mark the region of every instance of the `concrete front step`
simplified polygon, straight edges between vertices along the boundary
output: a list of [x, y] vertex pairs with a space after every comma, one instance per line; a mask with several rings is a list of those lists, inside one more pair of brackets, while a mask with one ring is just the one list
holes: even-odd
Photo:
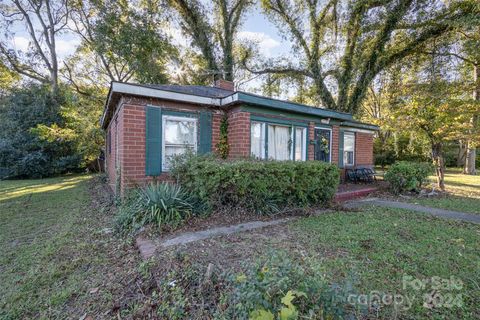
[[363, 197], [365, 197], [374, 192], [378, 189], [374, 187], [365, 187], [367, 188], [357, 190], [341, 192], [335, 194], [334, 200], [338, 202], [343, 202]]

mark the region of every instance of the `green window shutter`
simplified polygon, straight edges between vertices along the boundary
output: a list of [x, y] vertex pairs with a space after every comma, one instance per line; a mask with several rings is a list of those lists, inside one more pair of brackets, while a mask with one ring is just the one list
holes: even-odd
[[338, 166], [341, 168], [345, 167], [344, 166], [343, 160], [344, 142], [344, 133], [341, 129], [339, 132], [338, 138], [339, 136], [338, 147], [339, 145], [338, 152]]
[[212, 149], [212, 112], [200, 112], [199, 127], [200, 125], [199, 132], [199, 140], [198, 153], [203, 154], [210, 153]]
[[147, 107], [146, 110], [146, 176], [156, 176], [161, 174], [162, 146], [162, 116], [160, 108], [151, 107]]

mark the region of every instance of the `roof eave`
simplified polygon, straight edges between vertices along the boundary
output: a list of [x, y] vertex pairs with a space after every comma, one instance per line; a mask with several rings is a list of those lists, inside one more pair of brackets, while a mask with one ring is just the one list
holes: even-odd
[[378, 131], [380, 127], [373, 125], [367, 124], [355, 121], [351, 114], [325, 109], [308, 106], [286, 101], [268, 98], [242, 92], [235, 92], [228, 96], [221, 98], [213, 98], [152, 88], [140, 85], [117, 82], [111, 82], [104, 112], [101, 119], [101, 125], [104, 129], [108, 126], [107, 119], [109, 110], [112, 108], [112, 97], [116, 94], [122, 94], [155, 98], [167, 100], [223, 107], [227, 107], [239, 103], [253, 104], [272, 109], [292, 112], [325, 118], [331, 118], [343, 121], [341, 126], [347, 126], [372, 131]]

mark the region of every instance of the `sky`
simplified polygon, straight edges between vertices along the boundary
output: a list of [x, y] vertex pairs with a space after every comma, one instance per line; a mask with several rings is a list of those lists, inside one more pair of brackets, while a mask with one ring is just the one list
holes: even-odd
[[[248, 11], [239, 31], [238, 36], [240, 39], [253, 40], [258, 43], [258, 47], [261, 54], [266, 58], [273, 58], [287, 55], [290, 50], [290, 43], [282, 38], [276, 28], [266, 17], [261, 14], [260, 9], [258, 5]], [[61, 35], [57, 40], [56, 46], [60, 63], [74, 53], [80, 42], [80, 38], [75, 34], [71, 32]], [[14, 49], [24, 51], [27, 49], [30, 40], [26, 28], [21, 24], [17, 24], [11, 28], [15, 35], [10, 40]], [[168, 32], [173, 38], [173, 43], [185, 46], [190, 46], [190, 41], [183, 36], [181, 31], [173, 27]], [[242, 90], [250, 91], [254, 88], [260, 86], [260, 81], [256, 79], [243, 85]]]
[[[258, 41], [260, 51], [268, 58], [275, 57], [289, 52], [289, 46], [282, 46], [283, 39], [279, 35], [274, 25], [267, 20], [260, 12], [258, 7], [254, 7], [248, 14], [238, 34], [241, 39], [251, 39]], [[61, 36], [57, 41], [57, 48], [58, 54], [61, 59], [65, 59], [69, 55], [73, 54], [76, 48], [80, 43], [79, 37], [72, 33], [68, 33]], [[29, 37], [25, 28], [21, 25], [17, 25], [12, 29], [15, 33], [15, 37], [11, 40], [15, 49], [23, 51], [27, 49], [29, 41]], [[187, 45], [189, 41], [183, 38], [179, 30], [172, 30], [171, 34], [175, 37], [174, 41], [177, 41], [183, 45]]]

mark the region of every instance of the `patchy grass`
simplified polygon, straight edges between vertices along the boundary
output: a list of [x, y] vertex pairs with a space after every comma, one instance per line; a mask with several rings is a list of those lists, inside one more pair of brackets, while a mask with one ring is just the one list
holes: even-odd
[[[405, 304], [396, 309], [390, 305], [371, 305], [365, 316], [370, 319], [421, 319], [425, 318], [448, 319], [480, 319], [480, 226], [472, 224], [444, 220], [403, 210], [372, 208], [357, 212], [335, 212], [299, 219], [291, 223], [197, 242], [159, 252], [152, 261], [141, 262], [136, 251], [129, 241], [120, 239], [111, 233], [112, 220], [111, 199], [97, 177], [81, 175], [41, 180], [0, 181], [0, 251], [0, 319], [35, 318], [140, 318], [160, 318], [165, 315], [204, 319], [215, 316], [222, 317], [224, 310], [232, 310], [228, 298], [232, 292], [259, 292], [255, 291], [234, 291], [224, 276], [235, 274], [255, 274], [258, 261], [282, 252], [309, 273], [312, 265], [332, 284], [353, 283], [356, 293], [367, 294], [374, 290], [385, 294], [401, 294]], [[431, 282], [418, 291], [409, 285], [404, 289], [402, 281], [405, 275], [421, 280], [437, 276], [448, 280], [452, 275], [464, 283], [460, 290], [438, 290], [442, 296], [461, 294], [461, 306], [429, 308], [423, 306], [423, 295], [432, 292]], [[157, 289], [152, 272], [160, 282], [161, 291]], [[253, 306], [258, 300], [242, 297]], [[283, 274], [279, 282], [288, 281]], [[294, 290], [295, 281], [288, 288]], [[273, 266], [265, 271], [279, 269]]]
[[79, 318], [90, 314], [96, 318], [130, 314], [134, 314], [149, 301], [141, 292], [148, 293], [150, 284], [137, 271], [140, 262], [130, 244], [113, 236], [110, 231], [111, 223], [111, 199], [98, 178], [87, 175], [74, 175], [40, 180], [17, 180], [0, 182], [0, 251], [0, 315], [0, 319], [37, 318]]
[[[473, 176], [471, 175], [463, 175], [459, 170], [449, 169], [445, 176], [446, 194], [428, 198], [416, 198], [411, 200], [411, 202], [422, 205], [458, 211], [472, 213], [480, 214], [480, 175]], [[431, 181], [435, 181], [435, 177], [430, 177]]]
[[[368, 294], [374, 290], [382, 293], [399, 294], [412, 299], [412, 306], [407, 310], [394, 310], [390, 305], [378, 311], [382, 318], [394, 317], [396, 313], [407, 318], [443, 318], [474, 319], [480, 317], [480, 227], [476, 225], [443, 220], [402, 210], [374, 208], [356, 213], [337, 213], [303, 219], [293, 224], [293, 228], [304, 242], [308, 243], [308, 250], [313, 251], [326, 248], [349, 253], [345, 255], [323, 259], [323, 267], [333, 280], [345, 277], [352, 277], [358, 280], [357, 288], [360, 293]], [[430, 283], [424, 290], [414, 290], [409, 286], [403, 288], [403, 276], [409, 276], [422, 280], [437, 276], [449, 280], [452, 275], [462, 280], [465, 284], [461, 290], [440, 290], [439, 294], [462, 294], [463, 307], [430, 309], [423, 307], [423, 294], [429, 293], [433, 290]]]
[[[314, 262], [331, 284], [352, 283], [357, 294], [368, 294], [375, 290], [382, 294], [401, 294], [405, 303], [395, 308], [391, 305], [372, 307], [362, 316], [371, 319], [420, 319], [427, 318], [450, 319], [477, 319], [480, 315], [480, 226], [439, 219], [399, 209], [370, 208], [360, 212], [334, 212], [300, 219], [288, 225], [281, 225], [243, 233], [200, 241], [158, 253], [157, 278], [166, 284], [179, 281], [175, 292], [181, 296], [172, 296], [170, 291], [161, 291], [161, 301], [182, 301], [181, 305], [173, 304], [163, 307], [175, 312], [179, 308], [189, 308], [193, 314], [202, 315], [194, 318], [206, 317], [216, 312], [221, 314], [224, 306], [218, 307], [219, 301], [202, 300], [207, 309], [198, 310], [198, 296], [202, 297], [202, 281], [191, 279], [185, 282], [184, 275], [191, 274], [193, 265], [201, 269], [196, 271], [201, 277], [207, 273], [208, 265], [213, 264], [218, 276], [234, 271], [241, 275], [258, 261], [277, 252], [284, 252], [298, 264]], [[431, 309], [423, 307], [423, 295], [432, 292], [431, 284], [427, 284], [425, 289], [415, 290], [409, 285], [404, 290], [402, 281], [404, 276], [422, 280], [434, 277], [449, 279], [452, 275], [464, 282], [462, 290], [439, 290], [445, 298], [448, 294], [461, 295], [461, 306], [435, 308]], [[209, 286], [205, 292], [205, 297], [219, 297]], [[225, 289], [223, 281], [215, 287], [228, 295], [230, 289]]]

